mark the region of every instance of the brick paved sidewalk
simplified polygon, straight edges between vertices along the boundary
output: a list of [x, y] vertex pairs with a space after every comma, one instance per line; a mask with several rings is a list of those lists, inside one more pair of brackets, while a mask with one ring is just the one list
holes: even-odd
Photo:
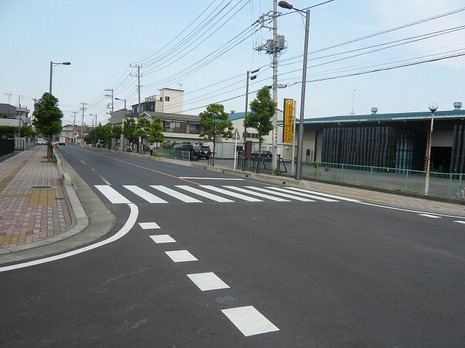
[[25, 245], [59, 234], [71, 227], [73, 221], [68, 201], [65, 196], [65, 192], [61, 182], [56, 163], [46, 161], [46, 146], [36, 146], [28, 150], [18, 153], [11, 157], [0, 162], [0, 248]]

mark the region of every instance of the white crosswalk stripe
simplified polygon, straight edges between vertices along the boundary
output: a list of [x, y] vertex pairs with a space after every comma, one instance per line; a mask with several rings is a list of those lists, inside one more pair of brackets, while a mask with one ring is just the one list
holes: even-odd
[[315, 195], [307, 193], [306, 194], [304, 190], [301, 190], [304, 192], [298, 191], [292, 192], [288, 189], [287, 188], [275, 187], [266, 187], [269, 189], [276, 190], [282, 192], [293, 194], [312, 199], [316, 199], [321, 200], [327, 202], [337, 202], [337, 200], [329, 198], [315, 196]]
[[171, 196], [180, 200], [187, 203], [200, 203], [201, 201], [197, 199], [172, 189], [164, 186], [162, 185], [149, 185], [153, 188]]
[[247, 186], [245, 187], [254, 190], [256, 190], [267, 193], [272, 194], [291, 199], [306, 202], [314, 202], [314, 200], [309, 199], [285, 193], [277, 192], [275, 192], [271, 189], [267, 188], [250, 186]]
[[186, 185], [176, 185], [176, 187], [183, 189], [190, 192], [201, 196], [212, 200], [218, 202], [222, 203], [229, 202], [233, 202], [232, 200], [216, 195], [209, 193], [193, 187]]
[[124, 187], [150, 203], [168, 203], [168, 202], [143, 189], [137, 186], [133, 185], [123, 185], [123, 187]]
[[283, 198], [277, 197], [263, 193], [245, 189], [241, 187], [229, 186], [223, 186], [229, 189], [235, 190], [240, 192], [259, 197], [274, 201], [281, 202], [289, 202], [291, 201]]
[[252, 197], [247, 196], [239, 193], [233, 192], [220, 188], [209, 185], [203, 185], [202, 187], [227, 195], [240, 199], [250, 202], [262, 202], [262, 200]]
[[194, 186], [184, 185], [176, 185], [172, 188], [162, 185], [148, 185], [149, 188], [144, 188], [134, 185], [123, 185], [119, 188], [127, 194], [133, 194], [133, 196], [124, 195], [117, 191], [117, 187], [108, 185], [94, 185], [112, 204], [127, 204], [132, 203], [130, 199], [137, 199], [136, 196], [145, 202], [157, 204], [174, 202], [174, 200], [186, 203], [199, 203], [212, 201], [222, 203], [227, 203], [240, 201], [251, 202], [262, 202], [266, 201], [283, 202], [299, 201], [302, 202], [337, 202], [345, 200], [344, 198], [315, 192], [308, 190], [285, 187], [238, 186], [224, 185], [220, 187], [211, 185]]

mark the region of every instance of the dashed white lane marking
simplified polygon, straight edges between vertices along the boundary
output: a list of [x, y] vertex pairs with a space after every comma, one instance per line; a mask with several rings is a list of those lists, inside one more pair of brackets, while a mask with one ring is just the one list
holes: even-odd
[[436, 215], [426, 214], [419, 214], [420, 216], [436, 219], [440, 219], [441, 217]]
[[111, 187], [107, 185], [95, 185], [96, 188], [104, 195], [105, 195], [110, 202], [114, 204], [130, 204], [131, 202], [118, 192]]
[[173, 262], [183, 262], [198, 261], [198, 259], [193, 256], [189, 251], [185, 250], [176, 250], [174, 251], [166, 251], [165, 253], [171, 258]]
[[180, 200], [187, 203], [201, 203], [201, 201], [197, 199], [184, 194], [162, 185], [149, 185], [153, 188], [171, 196]]
[[464, 224], [465, 224], [465, 221], [454, 221], [455, 223]]
[[220, 196], [209, 193], [187, 185], [177, 185], [175, 186], [190, 192], [201, 196], [212, 200], [217, 202], [224, 203], [229, 202], [233, 202], [232, 200], [224, 198]]
[[170, 236], [166, 234], [162, 235], [151, 235], [150, 237], [154, 242], [158, 244], [167, 243], [174, 243], [177, 241]]
[[221, 310], [231, 321], [246, 337], [254, 335], [266, 333], [275, 331], [279, 331], [279, 329], [257, 310], [252, 306], [246, 306], [240, 307]]
[[123, 185], [123, 187], [124, 187], [132, 192], [145, 200], [150, 203], [168, 203], [168, 202], [143, 189], [135, 185]]
[[223, 194], [228, 195], [235, 198], [241, 199], [248, 202], [263, 202], [262, 200], [255, 198], [246, 196], [242, 194], [234, 192], [229, 191], [224, 189], [209, 185], [203, 185], [202, 188], [206, 188]]
[[139, 223], [140, 227], [145, 230], [146, 229], [160, 229], [160, 226], [154, 222], [147, 222], [143, 223]]
[[229, 288], [229, 286], [216, 275], [212, 272], [207, 272], [203, 273], [189, 274], [187, 275], [201, 291], [207, 291], [221, 289]]

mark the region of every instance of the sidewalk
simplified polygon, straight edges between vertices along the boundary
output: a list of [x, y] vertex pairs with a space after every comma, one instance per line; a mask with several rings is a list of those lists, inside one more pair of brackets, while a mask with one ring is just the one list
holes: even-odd
[[46, 146], [36, 146], [30, 149], [16, 154], [0, 162], [0, 253], [7, 251], [8, 248], [29, 245], [38, 241], [55, 236], [72, 227], [73, 221], [73, 215], [55, 162], [48, 162], [46, 158]]
[[[61, 165], [46, 160], [46, 146], [36, 146], [0, 162], [0, 255], [10, 254], [48, 244], [52, 244], [59, 240], [70, 240], [69, 235], [78, 235], [85, 230], [85, 236], [79, 237], [79, 243], [86, 243], [101, 237], [107, 227], [110, 231], [111, 215], [93, 192], [89, 188], [85, 194], [85, 184], [81, 184], [82, 179], [73, 173], [73, 186], [62, 182]], [[274, 176], [233, 170], [231, 161], [218, 161], [215, 167], [210, 167], [205, 163], [199, 162], [187, 164], [203, 169], [231, 174], [278, 185], [284, 184], [373, 203], [417, 211], [440, 214], [465, 218], [465, 205], [424, 199], [311, 181], [295, 181], [294, 179], [281, 176]], [[78, 187], [80, 194], [79, 200], [73, 188]], [[100, 234], [92, 234], [91, 229], [98, 230]], [[82, 210], [82, 206], [88, 207], [87, 214]], [[178, 162], [170, 159], [159, 159], [165, 161]], [[102, 219], [105, 214], [109, 215], [107, 219]], [[77, 243], [71, 246], [66, 247], [76, 247]], [[72, 171], [69, 165], [65, 167]]]

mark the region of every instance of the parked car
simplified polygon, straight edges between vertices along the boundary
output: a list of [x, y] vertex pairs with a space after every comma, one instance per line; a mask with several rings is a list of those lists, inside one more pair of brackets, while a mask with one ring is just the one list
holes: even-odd
[[199, 146], [195, 146], [191, 144], [178, 144], [173, 147], [174, 150], [183, 151], [188, 151], [190, 154], [189, 160], [199, 160], [200, 157], [199, 156], [200, 147]]
[[211, 150], [209, 146], [200, 146], [199, 156], [200, 158], [204, 158], [208, 160], [211, 156]]
[[[272, 153], [270, 151], [266, 151], [262, 150], [260, 153], [260, 157], [263, 158], [272, 158]], [[252, 159], [253, 158], [258, 158], [259, 156], [259, 151], [256, 151], [251, 154]]]

